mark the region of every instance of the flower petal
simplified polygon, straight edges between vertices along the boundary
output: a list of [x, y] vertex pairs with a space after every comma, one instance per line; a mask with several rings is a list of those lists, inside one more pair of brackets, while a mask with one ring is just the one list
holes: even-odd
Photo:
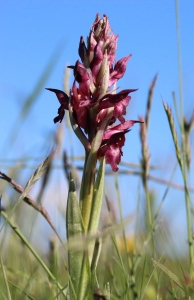
[[68, 110], [69, 100], [69, 98], [67, 94], [60, 90], [56, 89], [49, 88], [45, 88], [45, 89], [55, 93], [61, 105], [63, 105], [65, 108], [66, 109]]
[[87, 66], [88, 68], [88, 63], [87, 50], [84, 40], [83, 36], [81, 36], [80, 39], [79, 47], [78, 52], [82, 62], [86, 68]]
[[60, 123], [61, 123], [64, 117], [65, 113], [64, 107], [61, 105], [58, 110], [58, 116], [53, 119], [54, 123], [56, 123], [60, 121]]
[[110, 164], [111, 167], [114, 172], [118, 171], [118, 166], [117, 166], [120, 162], [121, 161], [121, 157], [123, 154], [122, 150], [121, 150], [124, 145], [125, 141], [125, 133], [123, 132], [118, 132], [114, 134], [108, 139], [103, 141], [102, 145], [98, 151], [98, 157], [100, 157], [104, 156], [107, 164]]
[[92, 61], [90, 65], [90, 66], [92, 73], [93, 78], [95, 85], [97, 82], [97, 76], [100, 70], [104, 56], [103, 54], [99, 43], [98, 42], [94, 49], [94, 56]]
[[65, 109], [68, 110], [69, 102], [69, 98], [66, 93], [65, 93], [62, 91], [57, 89], [47, 88], [46, 89], [48, 90], [55, 93], [61, 105], [58, 110], [58, 116], [53, 119], [54, 123], [56, 123], [60, 121], [60, 123], [61, 123], [64, 117], [65, 113]]
[[126, 70], [126, 66], [128, 61], [131, 57], [132, 56], [131, 54], [121, 59], [117, 62], [116, 63], [114, 67], [114, 69], [110, 74], [109, 83], [109, 87], [111, 86], [117, 81], [124, 76]]

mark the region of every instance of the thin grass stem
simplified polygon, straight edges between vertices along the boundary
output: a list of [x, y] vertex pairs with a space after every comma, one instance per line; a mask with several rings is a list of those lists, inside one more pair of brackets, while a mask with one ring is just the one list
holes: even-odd
[[[57, 288], [60, 290], [64, 289], [61, 286], [55, 277], [51, 272], [43, 261], [35, 250], [32, 246], [27, 240], [15, 224], [12, 223], [8, 218], [8, 217], [5, 212], [1, 211], [1, 215], [3, 216], [6, 221], [14, 231], [19, 237], [22, 241], [27, 247], [46, 272], [51, 280], [52, 280], [55, 285], [56, 283]], [[66, 296], [66, 295], [63, 291], [64, 296]]]

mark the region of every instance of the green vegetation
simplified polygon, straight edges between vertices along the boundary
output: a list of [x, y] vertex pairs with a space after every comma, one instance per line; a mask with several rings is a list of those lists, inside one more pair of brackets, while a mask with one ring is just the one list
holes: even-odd
[[[4, 208], [2, 199], [0, 226], [0, 299], [11, 300], [24, 299], [43, 300], [82, 299], [113, 300], [194, 299], [194, 280], [193, 215], [193, 205], [191, 199], [192, 188], [188, 185], [191, 152], [190, 143], [190, 135], [194, 126], [194, 117], [189, 121], [185, 120], [182, 95], [181, 70], [179, 66], [180, 84], [180, 106], [173, 93], [175, 114], [164, 101], [163, 104], [174, 146], [174, 154], [177, 160], [176, 168], [180, 169], [184, 185], [180, 187], [173, 182], [174, 169], [170, 181], [153, 177], [148, 139], [150, 119], [154, 89], [157, 82], [157, 75], [152, 81], [149, 90], [145, 115], [140, 118], [141, 161], [139, 165], [122, 163], [127, 168], [125, 173], [121, 170], [114, 174], [115, 194], [116, 204], [111, 200], [105, 187], [102, 194], [104, 178], [103, 176], [104, 164], [103, 160], [99, 163], [92, 196], [94, 203], [90, 208], [90, 214], [84, 211], [84, 201], [89, 192], [85, 189], [83, 181], [81, 186], [81, 175], [82, 171], [87, 175], [88, 164], [83, 165], [84, 158], [70, 157], [64, 152], [62, 166], [69, 187], [63, 200], [68, 202], [67, 207], [67, 212], [61, 211], [63, 227], [66, 222], [68, 243], [47, 211], [47, 207], [42, 203], [43, 195], [49, 189], [51, 173], [55, 167], [54, 162], [55, 150], [33, 171], [31, 178], [23, 180], [25, 187], [21, 187], [17, 181], [20, 175], [21, 165], [9, 169], [6, 174], [0, 171], [0, 181], [2, 185], [2, 194], [8, 204]], [[182, 252], [176, 249], [167, 223], [163, 222], [164, 217], [162, 211], [164, 202], [170, 200], [169, 192], [172, 187], [180, 189], [185, 201], [187, 220], [187, 250]], [[135, 215], [123, 217], [119, 179], [120, 175], [125, 176], [134, 175], [139, 177], [139, 184], [143, 189], [143, 196], [138, 190], [136, 196], [137, 207]], [[44, 87], [46, 78], [51, 72], [55, 58], [52, 59], [30, 97], [26, 100], [18, 118], [18, 124], [27, 116], [36, 99], [37, 95]], [[40, 238], [38, 224], [40, 219], [44, 220], [44, 226], [51, 229], [53, 238], [48, 241], [50, 247], [45, 250], [44, 243]], [[166, 186], [163, 197], [159, 200], [149, 185], [150, 180], [156, 180]], [[14, 138], [11, 133], [7, 142], [11, 148], [20, 129], [19, 125], [13, 129]], [[100, 140], [96, 138], [93, 144], [94, 152], [88, 155], [90, 164], [96, 163], [96, 156], [92, 157]], [[55, 138], [58, 148], [62, 147], [60, 136], [61, 125], [57, 127]], [[30, 195], [31, 188], [39, 182], [38, 194], [35, 200]], [[100, 227], [98, 232], [98, 221], [100, 214], [102, 196], [104, 205], [102, 210], [105, 217], [101, 216]], [[77, 194], [81, 191], [82, 210], [85, 212], [81, 215]], [[134, 233], [130, 235], [126, 227], [134, 223]], [[63, 86], [68, 87], [68, 76], [66, 72]], [[66, 126], [71, 134], [67, 113]], [[83, 214], [87, 215], [87, 221], [85, 226]], [[78, 167], [78, 160], [82, 161], [82, 168]], [[109, 172], [105, 170], [105, 183]], [[33, 235], [37, 238], [38, 244], [34, 243]], [[87, 287], [89, 290], [88, 295], [84, 295]], [[16, 201], [16, 193], [20, 195]], [[50, 197], [54, 197], [53, 191]], [[142, 212], [142, 206], [146, 209]]]

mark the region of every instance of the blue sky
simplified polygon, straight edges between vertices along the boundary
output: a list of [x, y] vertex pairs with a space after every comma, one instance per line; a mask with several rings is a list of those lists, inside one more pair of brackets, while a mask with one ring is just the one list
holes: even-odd
[[[0, 34], [1, 38], [0, 57], [0, 91], [1, 117], [0, 121], [2, 146], [0, 150], [1, 159], [25, 157], [23, 156], [45, 157], [52, 145], [49, 135], [57, 130], [53, 121], [59, 105], [53, 94], [43, 89], [40, 93], [27, 119], [23, 121], [20, 133], [14, 145], [10, 147], [7, 142], [10, 133], [19, 123], [17, 118], [23, 103], [33, 90], [56, 47], [61, 48], [61, 54], [51, 75], [44, 86], [63, 89], [63, 75], [66, 65], [75, 63], [78, 58], [78, 50], [79, 39], [82, 34], [86, 40], [91, 25], [94, 20], [96, 13], [107, 14], [114, 33], [119, 35], [117, 54], [117, 60], [131, 53], [132, 57], [128, 63], [127, 71], [124, 77], [119, 83], [122, 89], [129, 88], [138, 88], [137, 92], [132, 94], [132, 99], [128, 109], [128, 119], [136, 119], [145, 113], [146, 102], [149, 84], [157, 72], [158, 78], [154, 94], [153, 106], [150, 123], [149, 144], [152, 164], [157, 165], [161, 168], [155, 175], [168, 180], [175, 164], [174, 148], [162, 103], [162, 99], [173, 108], [172, 91], [176, 92], [177, 100], [179, 96], [175, 6], [175, 1], [163, 0], [158, 1], [152, 0], [136, 0], [60, 1], [43, 0], [39, 1], [20, 0], [16, 1], [7, 0], [1, 2], [0, 20]], [[193, 37], [194, 27], [193, 15], [194, 9], [194, 1], [187, 1], [181, 0], [179, 4], [183, 82], [183, 91], [185, 111], [185, 115], [189, 118], [194, 110], [193, 92], [194, 72], [194, 41]], [[141, 156], [139, 140], [139, 127], [137, 124], [128, 135], [126, 144], [124, 148], [124, 161], [139, 163]], [[137, 178], [135, 186], [133, 177], [120, 179], [123, 203], [126, 214], [135, 208], [137, 197]], [[179, 219], [184, 219], [184, 201], [183, 194], [172, 191], [169, 195], [166, 207], [166, 213], [173, 218], [170, 213], [173, 208]], [[159, 199], [164, 191], [164, 187], [150, 183], [150, 187], [156, 189]], [[74, 138], [75, 154], [83, 154], [82, 148], [78, 145]], [[70, 151], [68, 135], [65, 131], [64, 148]], [[182, 181], [178, 170], [173, 180], [181, 185]], [[191, 185], [194, 179], [193, 165], [192, 163]], [[6, 168], [0, 167], [6, 172]], [[33, 171], [29, 169], [29, 174]]]

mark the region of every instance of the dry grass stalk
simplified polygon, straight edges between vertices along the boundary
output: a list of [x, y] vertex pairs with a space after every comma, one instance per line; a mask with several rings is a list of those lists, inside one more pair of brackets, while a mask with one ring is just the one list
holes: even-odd
[[47, 166], [42, 182], [41, 186], [37, 199], [37, 203], [40, 204], [41, 202], [42, 197], [47, 184], [48, 184], [49, 179], [52, 168], [52, 165], [53, 157], [52, 155], [48, 162]]
[[178, 162], [182, 170], [183, 164], [181, 154], [181, 153], [178, 141], [178, 137], [175, 129], [174, 120], [171, 109], [170, 108], [167, 104], [163, 102], [163, 104], [168, 120], [170, 126], [171, 132], [173, 139], [176, 151], [176, 154]]
[[[63, 243], [55, 227], [54, 226], [48, 213], [44, 207], [41, 204], [39, 207], [31, 197], [29, 194], [24, 197], [23, 201], [34, 208], [37, 211], [42, 214], [42, 215], [47, 221], [59, 239], [62, 244], [64, 244]], [[15, 190], [19, 193], [22, 194], [24, 191], [24, 189], [12, 179], [4, 173], [0, 171], [0, 179], [2, 179], [10, 183], [14, 189]]]
[[156, 74], [152, 82], [151, 82], [148, 94], [148, 98], [146, 111], [145, 122], [147, 128], [148, 130], [150, 115], [152, 102], [153, 98], [153, 94], [156, 83], [158, 76], [157, 74]]
[[191, 148], [190, 135], [193, 129], [194, 125], [194, 114], [193, 114], [190, 120], [191, 121], [187, 121], [185, 117], [183, 121], [184, 130], [185, 136], [184, 134], [185, 142], [186, 158], [186, 162], [188, 170], [190, 169], [191, 161]]
[[142, 170], [142, 178], [144, 186], [148, 185], [146, 184], [149, 172], [150, 161], [150, 157], [148, 145], [147, 140], [147, 128], [146, 123], [144, 117], [139, 117], [140, 122], [140, 137], [142, 149], [142, 158], [141, 162]]

